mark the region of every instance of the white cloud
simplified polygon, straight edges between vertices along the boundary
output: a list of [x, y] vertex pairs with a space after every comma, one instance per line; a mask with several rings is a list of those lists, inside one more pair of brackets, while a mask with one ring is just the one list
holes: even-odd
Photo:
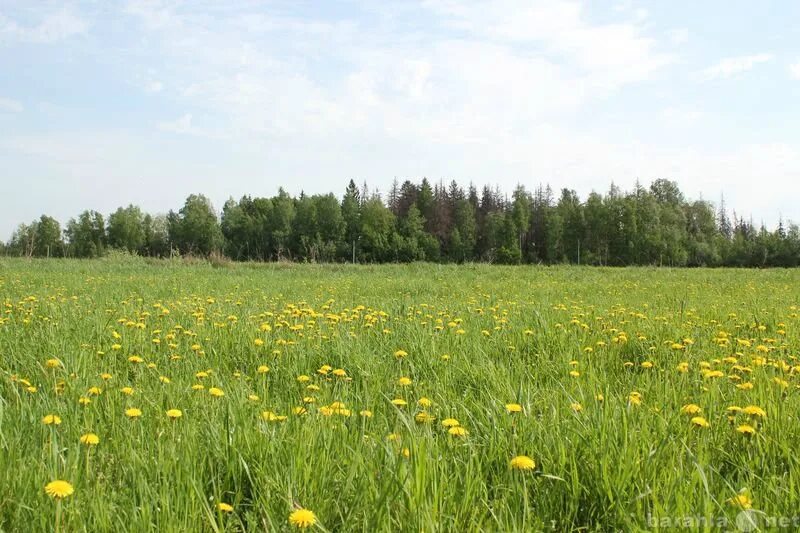
[[772, 54], [763, 53], [751, 55], [725, 58], [716, 64], [707, 68], [703, 72], [703, 76], [705, 80], [711, 80], [723, 78], [729, 78], [739, 74], [750, 70], [759, 64], [771, 61], [773, 58]]
[[24, 109], [23, 105], [18, 101], [8, 98], [0, 97], [0, 113], [4, 112], [15, 113], [21, 113]]
[[145, 87], [145, 91], [149, 93], [157, 93], [163, 90], [163, 86], [162, 82], [158, 81], [152, 81], [147, 83]]
[[89, 26], [85, 20], [64, 9], [45, 15], [39, 24], [32, 26], [22, 26], [10, 18], [0, 14], [0, 42], [4, 40], [47, 44], [57, 42], [86, 32]]
[[160, 130], [180, 134], [191, 134], [196, 131], [192, 128], [192, 113], [188, 113], [175, 120], [171, 121], [162, 121], [157, 123], [157, 128]]
[[800, 80], [800, 59], [799, 61], [789, 66], [789, 72], [790, 76], [794, 79]]
[[687, 43], [689, 39], [689, 32], [687, 28], [678, 28], [672, 30], [668, 32], [668, 36], [671, 42], [676, 45]]
[[669, 107], [662, 110], [661, 114], [661, 118], [666, 125], [682, 127], [690, 126], [694, 124], [705, 115], [702, 111], [672, 107]]
[[486, 2], [451, 0], [427, 0], [428, 7], [445, 18], [444, 23], [490, 40], [528, 45], [538, 44], [543, 48], [539, 55], [560, 62], [566, 59], [567, 67], [577, 67], [583, 71], [590, 86], [613, 89], [628, 83], [646, 80], [656, 71], [675, 60], [671, 55], [655, 51], [655, 41], [644, 36], [639, 24], [647, 13], [636, 9], [633, 21], [599, 24], [589, 23], [580, 3], [568, 0], [556, 0], [544, 2], [532, 2], [528, 0], [494, 0]]

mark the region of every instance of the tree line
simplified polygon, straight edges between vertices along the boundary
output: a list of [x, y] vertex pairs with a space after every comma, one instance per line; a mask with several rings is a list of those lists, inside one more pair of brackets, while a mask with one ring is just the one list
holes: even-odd
[[496, 188], [470, 186], [465, 190], [455, 182], [434, 184], [424, 178], [420, 183], [395, 181], [386, 197], [350, 180], [341, 200], [333, 194], [289, 196], [282, 188], [273, 198], [245, 197], [227, 200], [219, 216], [207, 197], [191, 194], [179, 210], [154, 216], [133, 205], [121, 207], [107, 217], [90, 209], [69, 220], [63, 230], [56, 219], [46, 215], [28, 224], [21, 224], [0, 250], [5, 256], [98, 258], [112, 248], [152, 257], [222, 254], [234, 260], [268, 261], [281, 260], [320, 262], [487, 262], [507, 264], [534, 263], [552, 264], [563, 263], [618, 266], [631, 265], [788, 267], [800, 265], [800, 230], [796, 224], [780, 222], [774, 231], [726, 211], [723, 200], [718, 207], [704, 200], [688, 200], [675, 182], [659, 178], [646, 188], [639, 184], [625, 193], [613, 184], [605, 195], [593, 192], [583, 201], [574, 190], [563, 188], [557, 198], [549, 186], [540, 186], [531, 192], [520, 185], [508, 196]]

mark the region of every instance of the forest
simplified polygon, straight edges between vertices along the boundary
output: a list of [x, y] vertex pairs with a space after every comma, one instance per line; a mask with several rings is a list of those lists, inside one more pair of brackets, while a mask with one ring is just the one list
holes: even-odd
[[638, 265], [681, 266], [792, 267], [800, 264], [800, 230], [795, 223], [780, 221], [774, 230], [726, 210], [723, 198], [717, 206], [708, 201], [687, 199], [675, 182], [663, 178], [625, 192], [613, 184], [605, 195], [593, 192], [583, 201], [574, 190], [563, 188], [558, 195], [548, 186], [539, 186], [532, 192], [519, 184], [510, 196], [497, 188], [469, 186], [466, 190], [454, 181], [448, 185], [423, 179], [420, 183], [395, 181], [386, 195], [350, 180], [340, 200], [335, 194], [290, 196], [282, 187], [274, 198], [244, 196], [238, 200], [229, 199], [218, 214], [208, 197], [192, 194], [179, 210], [152, 216], [133, 204], [119, 208], [108, 216], [88, 209], [62, 225], [48, 214], [30, 223], [20, 224], [8, 242], [0, 245], [0, 256], [95, 258], [114, 250], [150, 257], [223, 256], [238, 261], [352, 262], [369, 263], [425, 261], [454, 263], [483, 262], [502, 264], [576, 264], [617, 266]]

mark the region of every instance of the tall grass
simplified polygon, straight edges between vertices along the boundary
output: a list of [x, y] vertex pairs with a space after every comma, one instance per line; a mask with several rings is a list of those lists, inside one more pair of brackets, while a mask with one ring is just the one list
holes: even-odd
[[[797, 318], [800, 274], [794, 271], [612, 269], [418, 265], [345, 266], [162, 264], [120, 259], [106, 262], [2, 260], [0, 278], [0, 530], [52, 531], [58, 505], [44, 493], [44, 485], [55, 478], [69, 481], [76, 491], [61, 502], [60, 528], [65, 531], [289, 531], [288, 515], [297, 506], [315, 511], [318, 529], [333, 531], [572, 531], [641, 530], [681, 523], [733, 529], [742, 508], [728, 501], [744, 489], [761, 517], [792, 517], [798, 513], [798, 438]], [[694, 427], [680, 408], [689, 403], [700, 405], [710, 428]], [[536, 461], [535, 471], [513, 471], [508, 462], [516, 455], [528, 455]], [[765, 419], [725, 411], [730, 406], [757, 405], [768, 412]], [[431, 400], [432, 425], [415, 422], [422, 396]], [[453, 438], [440, 423], [455, 417], [469, 434]], [[323, 407], [342, 401], [351, 414], [325, 416]], [[97, 433], [101, 443], [88, 449], [78, 439], [87, 432]], [[318, 373], [322, 365], [346, 370], [347, 379]], [[40, 421], [47, 414], [59, 414], [63, 424], [48, 427]], [[123, 414], [128, 406], [142, 409], [142, 417], [133, 421]], [[735, 431], [746, 422], [758, 431], [750, 438]], [[272, 423], [260, 415], [268, 410], [288, 418]], [[521, 403], [523, 413], [507, 414], [506, 403]], [[179, 408], [184, 415], [173, 422], [164, 412]], [[234, 506], [231, 514], [217, 510], [219, 501]], [[723, 377], [704, 377], [704, 370], [721, 370]], [[222, 388], [224, 397], [211, 397], [209, 387]], [[402, 375], [413, 379], [408, 387], [396, 383]], [[687, 374], [675, 370], [680, 362], [689, 362]], [[752, 391], [735, 386], [750, 381]]]

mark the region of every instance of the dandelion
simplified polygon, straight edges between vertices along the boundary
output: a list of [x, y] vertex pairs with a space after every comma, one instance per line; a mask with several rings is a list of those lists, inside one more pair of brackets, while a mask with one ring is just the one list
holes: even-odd
[[394, 356], [398, 359], [402, 359], [408, 356], [408, 353], [405, 351], [401, 349], [398, 350], [394, 352]]
[[426, 397], [422, 397], [418, 399], [417, 403], [420, 407], [425, 408], [429, 408], [432, 404], [431, 400]]
[[360, 416], [364, 418], [371, 418], [373, 415], [372, 411], [368, 410], [361, 410], [359, 413]]
[[522, 412], [522, 407], [520, 404], [514, 403], [507, 403], [509, 404], [505, 404], [505, 408], [508, 414], [511, 414], [518, 413]]
[[451, 436], [456, 437], [466, 437], [469, 433], [466, 429], [460, 426], [455, 426], [457, 427], [449, 427], [448, 432]]
[[574, 402], [570, 404], [571, 409], [575, 412], [580, 412], [583, 410], [583, 406], [579, 403], [578, 402]]
[[262, 374], [267, 374], [270, 370], [270, 368], [266, 365], [260, 365], [257, 369], [257, 373]]
[[460, 425], [459, 421], [453, 418], [446, 418], [448, 419], [444, 419], [441, 423], [443, 427], [447, 428], [451, 428], [456, 427]]
[[737, 432], [744, 435], [749, 436], [755, 435], [756, 431], [754, 427], [748, 424], [741, 424], [743, 425], [739, 425], [736, 429]]
[[61, 366], [61, 362], [57, 359], [53, 358], [46, 360], [46, 367], [52, 369], [57, 368]]
[[288, 521], [293, 526], [302, 529], [314, 526], [317, 522], [317, 517], [311, 510], [300, 508], [290, 513]]
[[766, 418], [767, 415], [765, 410], [757, 406], [751, 405], [742, 409], [742, 412], [745, 414], [762, 418]]
[[46, 494], [52, 498], [59, 499], [65, 498], [73, 494], [74, 490], [73, 486], [69, 482], [62, 480], [55, 480], [48, 483], [45, 487]]
[[142, 413], [141, 409], [135, 408], [129, 408], [125, 410], [125, 414], [128, 418], [135, 419], [141, 417]]
[[208, 389], [209, 394], [213, 397], [223, 397], [225, 394], [223, 390], [219, 388], [215, 387], [212, 387]]
[[752, 501], [747, 491], [744, 491], [731, 498], [727, 500], [728, 503], [734, 506], [744, 509], [748, 509], [752, 508]]
[[80, 442], [88, 446], [94, 446], [99, 444], [99, 438], [97, 434], [92, 433], [88, 433], [80, 436]]
[[710, 427], [710, 424], [705, 418], [698, 416], [691, 418], [691, 423], [695, 426], [697, 427], [706, 428]]
[[233, 512], [234, 509], [233, 506], [227, 503], [223, 502], [218, 502], [216, 508], [221, 512], [228, 513]]
[[407, 402], [403, 399], [397, 398], [392, 400], [391, 401], [392, 404], [398, 407], [407, 406]]
[[435, 421], [435, 417], [425, 411], [421, 411], [415, 415], [415, 421], [422, 424], [431, 423]]
[[62, 422], [61, 418], [57, 415], [52, 414], [48, 414], [42, 418], [42, 423], [45, 425], [60, 425]]
[[402, 377], [397, 380], [397, 384], [401, 386], [408, 386], [412, 384], [412, 380], [410, 378], [406, 377]]
[[688, 405], [684, 405], [681, 409], [681, 413], [685, 414], [694, 415], [701, 412], [702, 408], [699, 406], [695, 404], [686, 404]]
[[182, 416], [182, 411], [178, 409], [173, 409], [166, 410], [166, 416], [172, 420], [176, 420]]
[[527, 456], [521, 455], [513, 458], [510, 462], [510, 467], [515, 470], [521, 470], [525, 471], [530, 470], [534, 470], [536, 466], [535, 461], [531, 458]]

